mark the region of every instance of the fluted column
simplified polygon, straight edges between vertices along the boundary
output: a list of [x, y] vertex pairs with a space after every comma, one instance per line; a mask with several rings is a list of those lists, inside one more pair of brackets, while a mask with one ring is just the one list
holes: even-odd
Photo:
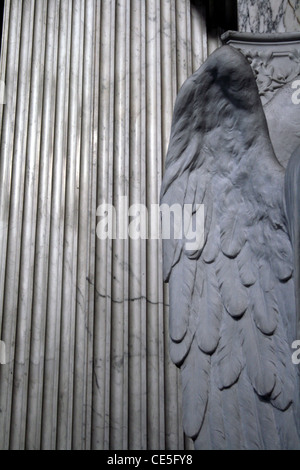
[[[101, 240], [97, 235], [101, 204], [112, 204], [117, 210], [121, 198], [126, 197], [127, 205], [144, 204], [149, 208], [158, 202], [175, 98], [184, 80], [202, 64], [213, 44], [207, 40], [205, 3], [195, 7], [187, 0], [6, 0], [0, 71], [0, 79], [5, 85], [5, 104], [0, 104], [1, 141], [0, 174], [0, 339], [6, 347], [6, 364], [0, 364], [0, 449], [182, 449], [191, 445], [184, 438], [181, 423], [181, 395], [179, 375], [168, 354], [168, 292], [162, 278], [161, 242], [157, 239], [131, 239], [127, 236]], [[126, 215], [126, 207], [116, 211], [118, 216]]]

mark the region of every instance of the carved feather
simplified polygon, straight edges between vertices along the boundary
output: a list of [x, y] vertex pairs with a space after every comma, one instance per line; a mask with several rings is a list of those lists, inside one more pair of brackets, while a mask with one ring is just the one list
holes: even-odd
[[254, 285], [250, 287], [250, 308], [252, 312], [255, 323], [262, 333], [269, 335], [273, 334], [276, 329], [278, 320], [278, 311], [276, 299], [272, 290], [267, 291], [263, 290], [259, 278]]
[[228, 212], [230, 213], [223, 214], [220, 224], [220, 232], [222, 252], [227, 256], [231, 258], [235, 258], [240, 252], [246, 240], [245, 234], [245, 230], [240, 221], [241, 216], [239, 212], [233, 211]]
[[210, 357], [202, 352], [197, 346], [194, 339], [189, 353], [181, 369], [183, 394], [183, 423], [184, 429], [187, 435], [193, 438], [197, 437], [204, 419], [207, 405], [208, 397], [210, 366]]
[[[277, 425], [278, 432], [280, 437], [280, 448], [287, 450], [300, 450], [299, 435], [298, 436], [296, 421], [294, 413], [291, 407], [283, 412], [274, 408], [274, 413]], [[297, 415], [297, 420], [299, 419], [299, 415]]]
[[264, 449], [264, 445], [262, 433], [260, 424], [259, 419], [259, 414], [257, 409], [256, 398], [252, 387], [249, 379], [245, 370], [242, 373], [238, 382], [238, 393], [242, 426], [245, 442], [246, 448], [254, 450], [260, 450]]
[[181, 365], [189, 352], [193, 338], [194, 334], [191, 329], [192, 328], [188, 328], [186, 334], [181, 342], [177, 343], [171, 340], [170, 343], [170, 356], [172, 360], [177, 366], [181, 366]]
[[[185, 335], [187, 330], [192, 299], [192, 294], [194, 286], [197, 264], [184, 256], [180, 263], [174, 266], [169, 282], [170, 288], [170, 308], [171, 312], [170, 317], [170, 335], [173, 341], [178, 342], [182, 341]], [[173, 314], [177, 309], [180, 311], [180, 315]]]
[[248, 306], [248, 293], [246, 288], [241, 282], [236, 260], [231, 260], [221, 253], [220, 252], [216, 262], [216, 270], [220, 288], [223, 301], [226, 309], [231, 316], [235, 318], [240, 318], [245, 312]]
[[271, 404], [267, 402], [260, 397], [256, 396], [256, 400], [259, 420], [261, 431], [264, 443], [264, 449], [269, 450], [280, 450], [281, 447], [280, 440], [275, 417], [274, 409]]
[[295, 366], [290, 359], [292, 353], [287, 341], [287, 338], [283, 328], [282, 322], [280, 319], [274, 340], [277, 361], [276, 362], [276, 383], [272, 393], [272, 404], [277, 408], [284, 411], [292, 404], [295, 393], [295, 384], [297, 383]]
[[203, 251], [203, 258], [206, 263], [211, 263], [215, 261], [218, 255], [220, 248], [220, 231], [219, 226], [217, 223], [217, 218], [215, 212], [215, 210], [213, 210], [211, 225], [210, 230], [207, 236], [206, 244]]
[[218, 370], [218, 387], [222, 390], [231, 386], [237, 382], [243, 367], [242, 347], [241, 338], [241, 327], [239, 323], [231, 318], [229, 314], [225, 312], [222, 325], [220, 342], [216, 353]]
[[261, 397], [266, 397], [270, 395], [275, 385], [276, 376], [275, 357], [275, 353], [272, 338], [263, 334], [256, 326], [249, 310], [242, 320], [243, 336], [243, 349], [246, 360], [246, 365], [248, 374], [253, 387]]
[[212, 448], [212, 444], [210, 428], [210, 421], [208, 411], [208, 409], [205, 414], [203, 422], [201, 426], [201, 432], [200, 432], [195, 440], [195, 450], [206, 450]]
[[239, 271], [240, 279], [244, 286], [248, 287], [254, 284], [257, 280], [258, 272], [257, 274], [257, 269], [254, 263], [253, 259], [253, 255], [250, 248], [248, 241], [242, 249], [237, 259], [237, 263]]
[[209, 418], [210, 424], [212, 444], [212, 450], [226, 450], [226, 438], [224, 422], [223, 413], [222, 396], [222, 392], [218, 386], [218, 366], [216, 358], [216, 354], [211, 357], [211, 375], [210, 379], [209, 402], [207, 414]]
[[292, 251], [291, 244], [286, 233], [281, 230], [277, 230], [272, 233], [272, 241], [274, 256], [272, 260], [273, 269], [279, 280], [284, 281], [288, 280], [292, 276], [293, 270], [293, 256]]
[[245, 444], [244, 437], [242, 432], [241, 423], [241, 418], [240, 407], [238, 397], [238, 388], [236, 383], [233, 386], [222, 391], [222, 400], [224, 416], [228, 417], [224, 421], [227, 445], [227, 450], [236, 450], [245, 448]]
[[223, 310], [223, 306], [220, 294], [214, 266], [210, 265], [205, 266], [203, 262], [202, 264], [198, 269], [204, 270], [204, 274], [202, 294], [201, 296], [196, 298], [196, 306], [194, 301], [193, 304], [193, 308], [198, 310], [199, 314], [199, 324], [196, 333], [196, 337], [199, 348], [204, 352], [211, 355], [216, 349], [219, 341], [220, 335], [219, 333]]

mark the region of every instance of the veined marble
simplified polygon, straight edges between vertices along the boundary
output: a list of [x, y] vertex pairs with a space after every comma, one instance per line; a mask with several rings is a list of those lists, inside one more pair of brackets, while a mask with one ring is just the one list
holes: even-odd
[[300, 0], [238, 0], [239, 26], [239, 31], [244, 32], [258, 33], [289, 32], [300, 31]]
[[6, 0], [5, 7], [0, 79], [6, 77], [6, 104], [2, 105], [0, 83], [0, 338], [6, 345], [6, 360], [0, 355], [0, 449], [188, 449], [190, 442], [184, 440], [181, 424], [181, 403], [179, 379], [168, 353], [168, 293], [162, 282], [161, 248], [159, 240], [101, 240], [96, 237], [97, 207], [104, 202], [116, 205], [119, 197], [129, 195], [130, 205], [140, 203], [148, 205], [158, 203], [164, 156], [168, 145], [174, 101], [178, 90], [187, 77], [195, 71], [218, 43], [216, 34], [207, 35], [205, 4], [184, 0]]

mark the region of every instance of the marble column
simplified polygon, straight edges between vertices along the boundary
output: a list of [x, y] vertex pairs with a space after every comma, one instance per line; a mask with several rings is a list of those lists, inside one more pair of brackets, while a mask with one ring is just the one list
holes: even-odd
[[291, 32], [300, 31], [300, 4], [299, 0], [238, 0], [238, 7], [239, 29], [240, 32], [262, 33], [274, 33]]
[[190, 449], [190, 441], [185, 440], [181, 424], [181, 397], [179, 376], [168, 356], [168, 293], [162, 282], [161, 244], [159, 240], [127, 239], [100, 240], [95, 234], [99, 220], [97, 209], [103, 202], [117, 206], [121, 196], [128, 196], [128, 204], [157, 204], [176, 94], [185, 79], [198, 68], [218, 42], [216, 38], [207, 38], [205, 3], [185, 0], [6, 0], [0, 70], [0, 82], [5, 84], [5, 98], [0, 105], [1, 142], [0, 151], [0, 335], [2, 351], [5, 345], [5, 364], [0, 364], [0, 449]]

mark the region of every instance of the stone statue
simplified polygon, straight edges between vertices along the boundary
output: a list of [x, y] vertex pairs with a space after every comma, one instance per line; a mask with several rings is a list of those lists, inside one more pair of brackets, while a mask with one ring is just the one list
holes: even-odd
[[270, 139], [266, 120], [254, 75], [248, 61], [238, 50], [224, 45], [212, 54], [203, 66], [186, 81], [180, 91], [176, 102], [161, 194], [161, 204], [193, 204], [192, 218], [196, 212], [196, 204], [204, 204], [205, 217], [203, 246], [193, 251], [186, 248], [186, 238], [178, 239], [172, 237], [163, 241], [163, 258], [164, 278], [170, 289], [170, 352], [173, 362], [181, 368], [183, 395], [183, 422], [185, 433], [194, 440], [196, 449], [300, 449], [299, 369], [292, 361], [292, 343], [297, 337], [297, 321], [295, 285], [299, 286], [298, 266], [299, 254], [299, 175], [300, 150], [295, 152], [286, 171], [276, 157]]

